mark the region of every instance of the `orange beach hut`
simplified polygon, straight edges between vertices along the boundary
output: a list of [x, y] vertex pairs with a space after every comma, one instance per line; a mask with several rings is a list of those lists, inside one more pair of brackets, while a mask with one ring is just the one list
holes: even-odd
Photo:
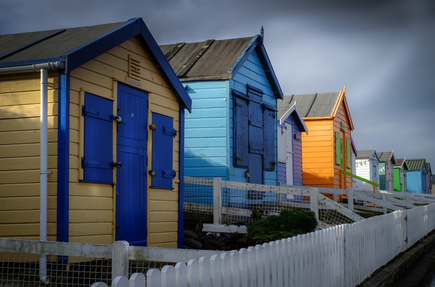
[[310, 133], [308, 134], [302, 134], [302, 147], [303, 185], [312, 186], [347, 189], [352, 186], [352, 178], [343, 172], [352, 173], [352, 147], [351, 132], [354, 128], [345, 94], [345, 86], [342, 92], [321, 93], [285, 96], [283, 100], [290, 105], [296, 103], [298, 109], [301, 114]]

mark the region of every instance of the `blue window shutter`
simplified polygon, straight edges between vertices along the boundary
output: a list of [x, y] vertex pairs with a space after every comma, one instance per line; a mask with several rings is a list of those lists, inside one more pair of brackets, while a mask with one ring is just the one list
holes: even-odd
[[276, 148], [275, 143], [275, 135], [276, 137], [275, 127], [277, 124], [275, 117], [275, 111], [272, 110], [264, 106], [263, 115], [263, 123], [264, 129], [263, 127], [264, 147], [264, 158], [263, 156], [264, 161], [263, 165], [265, 171], [271, 171], [275, 170], [275, 164], [276, 166], [275, 157]]
[[234, 166], [237, 167], [247, 168], [249, 163], [248, 152], [248, 102], [246, 99], [239, 97], [235, 97], [234, 108]]
[[153, 132], [152, 133], [152, 167], [151, 188], [169, 189], [173, 189], [173, 179], [176, 175], [176, 173], [173, 169], [173, 144], [177, 131], [173, 129], [173, 118], [154, 113], [153, 112], [152, 117]]
[[84, 170], [84, 181], [92, 182], [113, 184], [113, 168], [112, 164], [113, 156], [113, 127], [112, 102], [113, 101], [85, 93], [85, 103], [82, 108], [82, 113], [84, 117], [84, 156], [82, 159], [82, 167]]

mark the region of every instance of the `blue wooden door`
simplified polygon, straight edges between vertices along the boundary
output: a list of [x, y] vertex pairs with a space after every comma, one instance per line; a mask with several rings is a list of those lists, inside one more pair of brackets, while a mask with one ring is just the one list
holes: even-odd
[[122, 167], [117, 168], [116, 200], [116, 240], [126, 240], [132, 245], [143, 246], [147, 246], [147, 155], [147, 93], [119, 84], [118, 89], [118, 116], [120, 117], [117, 130], [117, 162], [122, 164]]

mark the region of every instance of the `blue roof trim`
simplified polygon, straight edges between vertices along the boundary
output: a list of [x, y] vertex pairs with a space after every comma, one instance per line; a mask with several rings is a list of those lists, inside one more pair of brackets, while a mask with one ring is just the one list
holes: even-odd
[[190, 113], [192, 106], [192, 101], [190, 97], [185, 89], [181, 83], [178, 77], [174, 71], [166, 58], [150, 32], [145, 24], [142, 20], [142, 18], [139, 18], [141, 23], [141, 34], [144, 39], [148, 45], [148, 46], [156, 58], [156, 59], [163, 70], [166, 74], [170, 81], [170, 82], [183, 101], [185, 108], [187, 108]]
[[263, 43], [263, 39], [260, 35], [256, 35], [249, 44], [245, 50], [239, 57], [233, 66], [228, 72], [234, 74], [240, 69], [244, 62], [254, 50], [259, 47], [261, 53], [258, 53], [264, 57], [261, 57], [267, 67], [266, 74], [269, 74], [272, 85], [275, 89], [274, 91], [275, 95], [282, 99], [283, 99], [284, 95], [281, 88], [267, 53], [264, 47]]
[[255, 49], [259, 41], [259, 35], [256, 35], [251, 41], [242, 53], [238, 58], [231, 69], [228, 72], [235, 75], [242, 66], [245, 61], [249, 56]]
[[48, 58], [46, 59], [42, 59], [27, 61], [8, 62], [0, 63], [0, 67], [6, 67], [23, 66], [35, 64], [38, 64], [52, 62], [57, 62], [57, 61], [61, 62], [65, 62], [65, 59], [63, 58]]
[[24, 46], [10, 52], [4, 55], [0, 56], [0, 60], [1, 60], [19, 52], [28, 48], [39, 43], [57, 35], [62, 33], [66, 31], [65, 29], [61, 29], [51, 34], [34, 41]]
[[263, 53], [265, 62], [269, 70], [268, 72], [270, 75], [272, 79], [274, 84], [275, 84], [275, 88], [277, 93], [281, 100], [282, 98], [283, 100], [284, 95], [282, 91], [279, 83], [275, 73], [271, 64], [270, 60], [264, 47], [262, 43], [260, 46], [262, 53]]
[[68, 58], [68, 66], [66, 67], [67, 71], [71, 71], [103, 53], [128, 40], [138, 35], [141, 35], [147, 44], [159, 64], [169, 79], [173, 87], [180, 97], [185, 107], [191, 112], [192, 103], [191, 99], [178, 78], [150, 32], [141, 18], [130, 19], [130, 20], [118, 27], [62, 55], [62, 57]]
[[279, 120], [278, 118], [279, 125], [281, 125], [289, 118], [291, 114], [295, 113], [301, 127], [303, 131], [305, 131], [308, 135], [308, 129], [303, 119], [302, 115], [298, 111], [296, 103], [294, 103], [286, 112]]
[[185, 112], [180, 102], [179, 127], [179, 185], [178, 208], [178, 221], [177, 248], [183, 248], [184, 244], [184, 144], [185, 132], [184, 134], [185, 126]]
[[126, 41], [131, 38], [139, 34], [139, 21], [143, 21], [139, 18], [134, 20], [130, 20], [116, 28], [100, 36], [61, 55], [61, 57], [68, 58], [68, 66], [66, 67], [67, 71], [71, 71], [78, 67], [102, 54], [107, 51], [115, 47], [121, 43]]
[[60, 242], [69, 242], [69, 147], [70, 135], [69, 136], [70, 127], [70, 74], [63, 72], [59, 72], [59, 97], [58, 120], [58, 151], [57, 164], [58, 168], [57, 185], [57, 238], [56, 240]]

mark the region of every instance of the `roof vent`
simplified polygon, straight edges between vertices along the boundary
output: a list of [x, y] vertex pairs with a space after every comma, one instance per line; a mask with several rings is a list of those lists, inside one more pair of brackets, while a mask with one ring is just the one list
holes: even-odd
[[140, 60], [136, 58], [134, 58], [130, 55], [129, 54], [128, 61], [128, 77], [132, 79], [133, 80], [140, 82], [141, 78]]

